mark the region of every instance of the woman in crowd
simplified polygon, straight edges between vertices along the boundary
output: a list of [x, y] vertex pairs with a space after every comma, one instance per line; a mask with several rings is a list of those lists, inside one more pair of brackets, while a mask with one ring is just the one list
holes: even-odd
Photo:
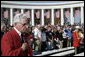
[[73, 45], [75, 48], [75, 54], [78, 54], [79, 52], [80, 42], [81, 38], [79, 36], [79, 29], [80, 27], [79, 26], [75, 26], [75, 30], [73, 32]]

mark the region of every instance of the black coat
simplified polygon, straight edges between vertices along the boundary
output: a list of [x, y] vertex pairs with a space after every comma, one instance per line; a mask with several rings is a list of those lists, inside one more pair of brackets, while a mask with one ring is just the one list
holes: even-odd
[[54, 32], [48, 31], [47, 30], [46, 35], [47, 40], [48, 42], [50, 38], [52, 41], [53, 33]]
[[60, 41], [64, 40], [63, 39], [62, 32], [56, 31], [56, 38], [59, 38]]

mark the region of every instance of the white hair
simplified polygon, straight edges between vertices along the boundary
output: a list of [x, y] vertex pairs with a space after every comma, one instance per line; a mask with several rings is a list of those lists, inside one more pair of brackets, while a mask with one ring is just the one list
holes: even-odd
[[27, 18], [25, 14], [23, 14], [19, 13], [20, 14], [16, 14], [14, 17], [13, 24], [20, 22], [21, 22], [21, 19], [26, 19]]

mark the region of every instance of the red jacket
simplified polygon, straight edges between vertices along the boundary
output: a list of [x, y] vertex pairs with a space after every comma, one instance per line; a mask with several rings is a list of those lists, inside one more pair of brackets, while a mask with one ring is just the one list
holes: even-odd
[[75, 31], [73, 33], [73, 46], [75, 47], [79, 47], [80, 43], [80, 39], [79, 38], [78, 33], [79, 32]]
[[28, 56], [28, 55], [32, 56], [33, 55], [32, 50], [30, 46], [29, 47], [27, 51], [22, 51], [21, 47], [22, 45], [22, 43], [20, 37], [17, 32], [13, 29], [9, 31], [10, 32], [5, 33], [1, 41], [1, 46], [2, 56]]

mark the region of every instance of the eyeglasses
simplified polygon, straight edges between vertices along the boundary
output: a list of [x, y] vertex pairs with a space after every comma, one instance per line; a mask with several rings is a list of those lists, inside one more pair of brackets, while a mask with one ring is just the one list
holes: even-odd
[[29, 24], [25, 23], [21, 25], [23, 25], [24, 26]]
[[23, 26], [28, 25], [30, 24], [27, 23], [23, 23], [25, 24], [19, 23], [23, 25]]

